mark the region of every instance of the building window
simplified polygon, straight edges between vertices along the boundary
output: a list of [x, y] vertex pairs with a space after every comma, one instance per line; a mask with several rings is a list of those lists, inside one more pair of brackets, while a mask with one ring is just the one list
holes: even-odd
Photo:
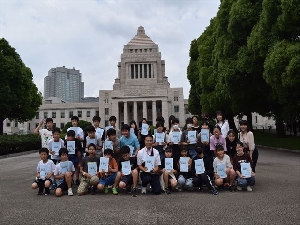
[[15, 127], [18, 127], [18, 122], [15, 122]]
[[61, 112], [61, 118], [65, 118], [65, 112]]
[[99, 111], [96, 111], [95, 115], [96, 113], [96, 116], [99, 116]]
[[52, 118], [56, 118], [56, 112], [52, 112]]
[[157, 108], [157, 112], [161, 112], [161, 106], [158, 106]]
[[137, 51], [139, 50], [135, 49], [135, 53], [137, 53]]
[[108, 99], [105, 99], [105, 103], [107, 104], [108, 103]]
[[65, 125], [64, 123], [60, 123], [60, 129], [63, 129]]
[[44, 112], [44, 118], [48, 118], [48, 112]]
[[133, 109], [133, 108], [132, 104], [130, 107], [129, 105], [129, 112], [132, 113]]
[[145, 52], [147, 52], [147, 49], [144, 49]]
[[78, 117], [81, 118], [82, 116], [82, 111], [78, 111]]
[[72, 118], [73, 114], [73, 111], [69, 111], [69, 118]]
[[188, 107], [189, 106], [185, 105], [185, 114], [189, 114]]
[[140, 49], [140, 53], [142, 53], [142, 49]]
[[56, 123], [53, 123], [53, 127], [56, 127]]
[[109, 120], [105, 120], [105, 126], [109, 126]]
[[138, 64], [135, 64], [135, 77], [137, 80], [138, 76]]
[[152, 49], [149, 49], [149, 52], [152, 52]]
[[152, 112], [152, 106], [148, 106], [147, 109], [148, 114], [149, 113]]
[[140, 69], [140, 78], [143, 78], [142, 68], [142, 64], [139, 65]]
[[87, 111], [87, 117], [90, 117], [90, 111]]
[[130, 49], [130, 53], [133, 53], [133, 49]]
[[131, 79], [134, 79], [134, 64], [132, 64], [131, 67]]
[[7, 127], [10, 127], [11, 125], [10, 121], [9, 123], [8, 121], [6, 124]]
[[174, 97], [174, 101], [178, 101], [178, 97]]
[[149, 78], [151, 78], [151, 64], [149, 64]]
[[177, 105], [175, 107], [174, 105], [174, 110], [175, 114], [177, 112], [179, 112], [179, 106]]
[[147, 78], [147, 64], [144, 64], [144, 78]]
[[105, 115], [109, 115], [109, 108], [105, 108]]
[[256, 115], [255, 117], [256, 125], [258, 121], [257, 116]]
[[39, 112], [36, 112], [36, 119], [39, 119]]

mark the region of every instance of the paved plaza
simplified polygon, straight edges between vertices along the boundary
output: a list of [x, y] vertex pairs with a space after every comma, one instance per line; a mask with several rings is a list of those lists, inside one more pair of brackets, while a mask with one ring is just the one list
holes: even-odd
[[[141, 195], [135, 198], [122, 192], [115, 196], [111, 193], [107, 194], [98, 193], [94, 196], [88, 195], [80, 197], [76, 195], [71, 197], [65, 196], [58, 198], [53, 195], [47, 196], [37, 196], [37, 190], [31, 190], [30, 186], [34, 179], [36, 166], [39, 160], [38, 152], [31, 154], [15, 157], [0, 159], [0, 225], [28, 224], [106, 224], [208, 224], [298, 224], [300, 219], [299, 201], [300, 177], [299, 171], [300, 167], [300, 154], [293, 152], [289, 152], [266, 149], [260, 149], [260, 155], [257, 170], [257, 181], [252, 192], [243, 191], [232, 193], [226, 190], [221, 192], [216, 196], [211, 195], [209, 191], [201, 192], [174, 192], [170, 195], [163, 194], [156, 196], [151, 194]], [[77, 186], [73, 188], [75, 194]]]

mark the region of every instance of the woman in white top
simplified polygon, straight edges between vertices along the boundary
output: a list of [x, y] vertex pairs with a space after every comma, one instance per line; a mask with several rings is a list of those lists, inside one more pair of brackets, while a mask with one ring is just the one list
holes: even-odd
[[226, 122], [223, 114], [221, 111], [217, 111], [216, 113], [217, 123], [218, 125], [221, 129], [221, 133], [224, 138], [228, 137], [227, 136], [227, 134], [229, 130], [229, 125], [227, 121]]

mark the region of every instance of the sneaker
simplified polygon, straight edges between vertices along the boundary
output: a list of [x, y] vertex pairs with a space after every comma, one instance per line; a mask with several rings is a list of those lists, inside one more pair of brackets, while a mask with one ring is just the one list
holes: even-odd
[[79, 185], [80, 183], [79, 179], [76, 179], [75, 183], [77, 184], [75, 185]]
[[202, 186], [197, 189], [201, 192], [203, 192], [203, 187]]
[[142, 188], [142, 184], [140, 183], [138, 183], [137, 188], [140, 189]]
[[69, 188], [68, 191], [68, 196], [73, 196], [72, 188]]
[[96, 193], [95, 187], [93, 185], [92, 187], [91, 185], [90, 190], [91, 195], [95, 195]]
[[43, 195], [44, 194], [42, 190], [41, 192], [39, 189], [38, 194], [39, 195]]
[[49, 188], [45, 188], [45, 195], [50, 195], [50, 189]]
[[146, 192], [146, 187], [142, 187], [141, 192], [142, 194], [146, 194], [147, 190]]
[[251, 192], [252, 190], [253, 189], [249, 186], [251, 185], [247, 186], [247, 191]]
[[242, 187], [241, 186], [237, 186], [237, 190], [240, 191], [242, 190]]
[[167, 186], [165, 189], [165, 193], [167, 194], [171, 194], [171, 192], [169, 188]]
[[128, 185], [126, 188], [126, 192], [129, 194], [131, 194], [131, 186]]
[[133, 198], [134, 197], [137, 197], [137, 192], [136, 188], [133, 188], [132, 193]]
[[230, 192], [234, 192], [235, 190], [234, 189], [234, 185], [230, 185], [232, 186], [229, 186], [229, 190]]
[[104, 193], [107, 194], [108, 192], [108, 187], [105, 187], [104, 189]]
[[213, 195], [218, 195], [218, 191], [216, 189], [212, 189], [211, 192]]
[[118, 194], [117, 188], [113, 187], [112, 190], [113, 194], [116, 195]]

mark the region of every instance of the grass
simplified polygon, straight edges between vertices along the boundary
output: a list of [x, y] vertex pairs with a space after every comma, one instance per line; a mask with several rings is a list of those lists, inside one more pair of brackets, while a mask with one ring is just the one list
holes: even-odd
[[275, 133], [268, 133], [268, 131], [263, 132], [261, 131], [254, 131], [255, 144], [260, 145], [266, 146], [280, 148], [295, 150], [299, 150], [300, 152], [300, 137], [298, 136], [293, 136], [287, 135], [287, 136], [283, 138], [279, 138]]

